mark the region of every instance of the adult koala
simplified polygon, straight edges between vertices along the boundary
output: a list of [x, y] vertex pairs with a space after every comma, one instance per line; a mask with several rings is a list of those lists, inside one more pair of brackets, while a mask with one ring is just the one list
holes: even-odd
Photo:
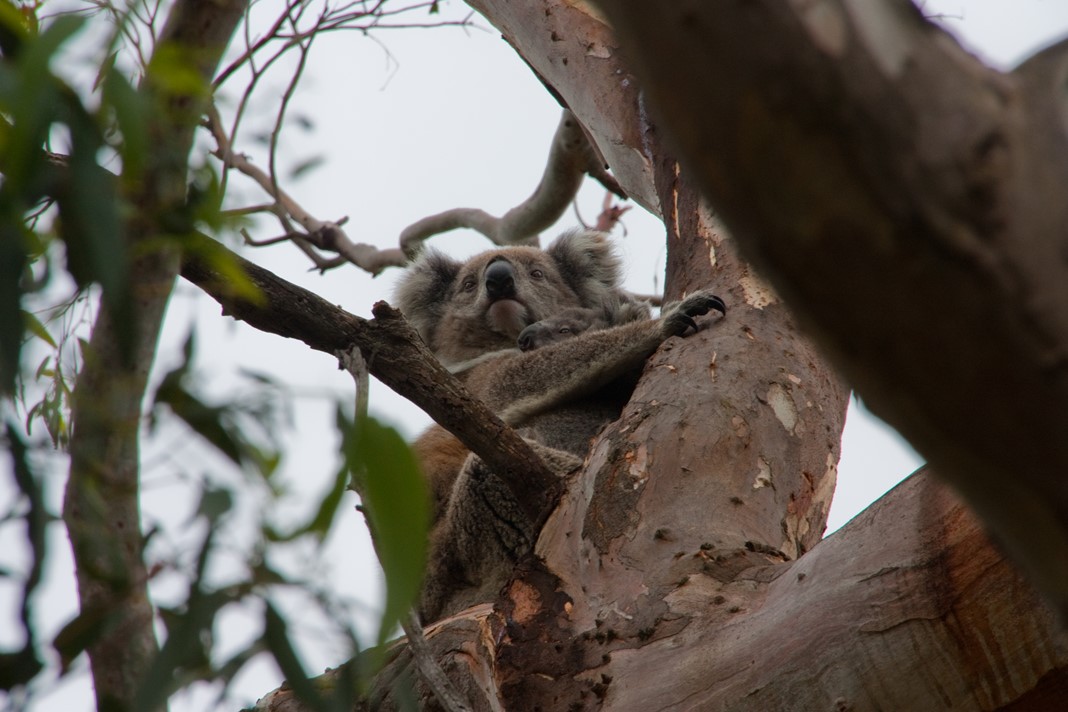
[[[726, 311], [721, 299], [704, 290], [664, 309], [660, 319], [644, 319], [582, 334], [524, 352], [515, 347], [518, 335], [528, 326], [573, 308], [602, 309], [611, 304], [634, 305], [620, 290], [620, 262], [603, 234], [576, 230], [559, 237], [549, 248], [513, 247], [484, 252], [462, 263], [431, 251], [414, 263], [398, 286], [395, 302], [441, 361], [508, 424], [519, 428], [551, 470], [563, 476], [580, 465], [592, 439], [604, 425], [617, 418], [632, 390], [634, 376], [662, 341], [696, 327], [692, 317], [713, 310]], [[518, 558], [532, 549], [538, 533], [534, 522], [528, 521], [504, 482], [442, 430], [433, 427], [414, 444], [436, 498], [427, 576], [421, 603], [421, 614], [426, 622], [493, 598], [505, 582]]]

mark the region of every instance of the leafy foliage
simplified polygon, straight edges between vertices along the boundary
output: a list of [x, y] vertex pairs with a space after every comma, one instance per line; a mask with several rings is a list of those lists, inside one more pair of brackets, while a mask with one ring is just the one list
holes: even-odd
[[242, 416], [252, 413], [254, 422], [265, 425], [263, 408], [257, 412], [240, 403], [231, 402], [220, 405], [209, 405], [190, 388], [192, 361], [195, 345], [195, 337], [191, 331], [183, 347], [183, 359], [179, 365], [164, 376], [155, 393], [154, 403], [158, 406], [165, 405], [171, 412], [236, 465], [248, 468], [269, 479], [279, 463], [279, 453], [259, 446], [247, 436], [247, 428], [241, 424]]
[[[27, 325], [21, 307], [23, 295], [34, 283], [27, 270], [37, 257], [26, 221], [36, 215], [42, 203], [54, 202], [58, 210], [58, 236], [66, 247], [68, 271], [81, 289], [95, 282], [102, 287], [103, 306], [117, 323], [132, 325], [128, 272], [129, 259], [120, 216], [121, 209], [115, 176], [98, 162], [106, 145], [102, 129], [107, 114], [130, 116], [138, 100], [136, 93], [114, 90], [122, 80], [112, 78], [106, 100], [118, 100], [114, 106], [105, 102], [94, 111], [86, 107], [73, 89], [51, 72], [50, 65], [85, 24], [81, 17], [59, 16], [42, 31], [36, 34], [37, 22], [27, 22], [25, 13], [5, 3], [0, 14], [0, 47], [4, 53], [0, 66], [0, 112], [5, 118], [0, 124], [0, 169], [6, 179], [0, 185], [0, 323], [0, 393], [12, 394], [19, 372], [19, 356]], [[62, 159], [42, 149], [61, 126], [65, 131], [69, 150]], [[120, 331], [121, 346], [128, 355], [132, 340], [132, 327]], [[144, 141], [135, 150], [144, 151]]]
[[26, 533], [32, 552], [31, 568], [23, 584], [19, 618], [26, 636], [22, 649], [12, 652], [0, 651], [0, 690], [9, 690], [18, 685], [26, 683], [40, 672], [43, 666], [36, 653], [36, 638], [30, 619], [31, 599], [41, 580], [45, 549], [45, 528], [47, 517], [40, 485], [30, 467], [27, 455], [27, 448], [13, 425], [6, 423], [6, 440], [13, 459], [13, 470], [16, 482], [28, 505], [28, 510], [25, 515]]

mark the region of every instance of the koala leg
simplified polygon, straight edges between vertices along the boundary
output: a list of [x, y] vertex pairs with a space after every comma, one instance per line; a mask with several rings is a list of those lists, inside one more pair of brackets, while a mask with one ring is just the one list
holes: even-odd
[[[516, 561], [524, 554], [532, 550], [538, 534], [537, 523], [527, 520], [504, 481], [489, 469], [481, 459], [472, 454], [468, 458], [455, 483], [445, 515], [431, 533], [428, 567], [421, 606], [423, 619], [428, 622], [478, 602], [491, 600], [506, 581]], [[576, 455], [530, 442], [533, 448], [553, 472], [562, 477], [578, 468], [582, 461]]]

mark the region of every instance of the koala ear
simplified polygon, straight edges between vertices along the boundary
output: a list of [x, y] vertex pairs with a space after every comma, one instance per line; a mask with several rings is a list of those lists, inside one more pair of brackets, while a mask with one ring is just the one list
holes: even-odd
[[621, 262], [604, 233], [578, 229], [562, 234], [546, 251], [556, 264], [561, 275], [576, 293], [585, 307], [597, 308], [615, 293], [621, 278]]
[[440, 319], [447, 301], [447, 295], [462, 266], [460, 263], [435, 250], [427, 250], [410, 266], [395, 288], [394, 297], [397, 306], [416, 329], [426, 343], [431, 344], [434, 330]]

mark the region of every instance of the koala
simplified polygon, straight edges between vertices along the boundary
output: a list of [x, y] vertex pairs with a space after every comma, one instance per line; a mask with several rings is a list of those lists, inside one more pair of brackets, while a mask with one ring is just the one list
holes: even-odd
[[521, 351], [528, 351], [575, 336], [588, 330], [600, 330], [615, 325], [651, 317], [648, 303], [630, 300], [606, 305], [599, 309], [568, 308], [553, 316], [530, 325], [525, 328], [518, 337], [517, 344]]
[[[524, 352], [589, 331], [652, 317], [648, 302], [621, 295], [595, 308], [571, 307], [526, 327], [518, 336], [518, 348]], [[436, 423], [425, 430], [412, 446], [418, 454], [431, 489], [434, 514], [432, 521], [436, 522], [444, 512], [453, 483], [470, 451], [457, 439]], [[552, 441], [551, 433], [540, 433], [531, 428], [525, 428], [524, 433], [527, 437], [547, 443]], [[589, 418], [587, 414], [580, 411], [579, 419]], [[562, 426], [559, 416], [554, 422]]]
[[[579, 230], [562, 236], [548, 248], [512, 247], [485, 252], [461, 263], [431, 251], [413, 264], [397, 287], [397, 305], [442, 362], [462, 379], [470, 390], [529, 441], [550, 470], [562, 477], [580, 466], [592, 438], [619, 415], [647, 358], [667, 339], [697, 328], [693, 318], [714, 309], [725, 313], [724, 301], [704, 290], [664, 308], [659, 319], [640, 318], [641, 306], [620, 307], [635, 320], [595, 329], [607, 305], [628, 303], [619, 286], [619, 261], [603, 235]], [[533, 548], [538, 533], [536, 522], [527, 521], [505, 482], [449, 435], [433, 428], [414, 443], [435, 496], [435, 520], [432, 527], [428, 568], [419, 612], [426, 622], [493, 598], [506, 581], [516, 561]], [[570, 338], [548, 340], [525, 352], [515, 346], [525, 328], [573, 309], [586, 310], [587, 330]]]

